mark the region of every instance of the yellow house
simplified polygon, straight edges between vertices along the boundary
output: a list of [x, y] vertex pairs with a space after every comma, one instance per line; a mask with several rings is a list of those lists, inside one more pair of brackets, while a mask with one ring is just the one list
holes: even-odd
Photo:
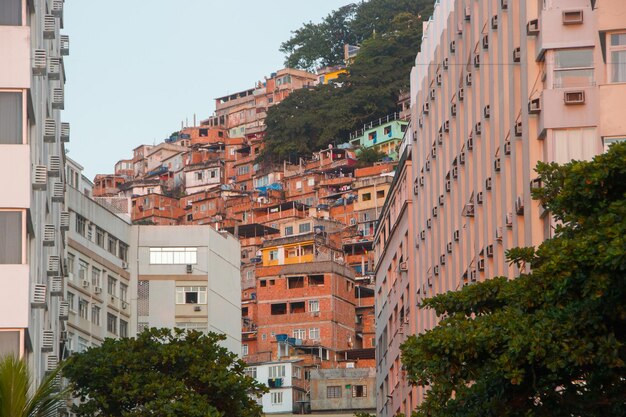
[[314, 261], [314, 241], [312, 238], [309, 240], [305, 240], [293, 243], [269, 246], [262, 249], [262, 262], [263, 266], [270, 266], [296, 264], [306, 263]]

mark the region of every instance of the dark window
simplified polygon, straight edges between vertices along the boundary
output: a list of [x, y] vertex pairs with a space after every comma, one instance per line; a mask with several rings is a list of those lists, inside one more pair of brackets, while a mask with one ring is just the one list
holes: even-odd
[[22, 264], [22, 213], [14, 211], [0, 211], [0, 264]]
[[289, 277], [288, 280], [288, 287], [289, 289], [298, 288], [303, 288], [304, 286], [304, 277], [302, 276], [299, 276], [295, 277]]
[[260, 286], [262, 287], [266, 287], [267, 285], [267, 284], [266, 280], [260, 280]]
[[[21, 25], [22, 0], [2, 0], [0, 3], [0, 25]], [[1, 110], [0, 114], [2, 114]]]
[[407, 125], [401, 125], [401, 131], [404, 132], [407, 130]]
[[0, 334], [0, 357], [4, 357], [6, 355], [12, 355], [19, 356], [20, 350], [20, 336], [19, 332], [15, 331], [2, 331]]
[[391, 137], [389, 136], [391, 136], [391, 132], [392, 132], [391, 126], [388, 126], [384, 128], [384, 135]]
[[196, 292], [186, 292], [185, 295], [185, 303], [188, 304], [198, 304], [198, 293]]
[[312, 286], [323, 286], [324, 284], [324, 275], [312, 275], [310, 276], [309, 277], [309, 285]]
[[328, 386], [327, 389], [327, 398], [341, 398], [342, 396], [342, 392], [341, 386]]
[[199, 136], [202, 137], [207, 137], [208, 135], [208, 129], [199, 129]]
[[352, 396], [355, 397], [366, 397], [367, 395], [367, 386], [363, 385], [353, 385], [352, 388]]
[[383, 190], [379, 190], [376, 192], [377, 198], [383, 198], [385, 195], [385, 191]]
[[249, 312], [248, 314], [248, 307], [243, 307], [242, 310], [242, 316], [248, 316]]
[[291, 303], [290, 304], [290, 313], [304, 313], [305, 311], [305, 303], [303, 302], [293, 302]]
[[[22, 144], [22, 94], [17, 92], [0, 92], [0, 144]], [[4, 15], [3, 8], [6, 3], [4, 0], [0, 3], [0, 20], [2, 20]]]
[[287, 310], [287, 306], [286, 303], [282, 303], [278, 304], [272, 304], [271, 307], [271, 314], [274, 315], [282, 315], [286, 314]]

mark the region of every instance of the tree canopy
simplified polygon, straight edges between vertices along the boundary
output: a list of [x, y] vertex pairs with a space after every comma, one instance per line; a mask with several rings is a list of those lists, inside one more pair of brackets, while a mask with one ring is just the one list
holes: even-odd
[[191, 417], [257, 417], [261, 415], [261, 409], [256, 400], [266, 389], [244, 373], [245, 365], [236, 355], [219, 344], [226, 337], [213, 333], [204, 334], [196, 331], [157, 329], [147, 329], [136, 338], [106, 339], [102, 345], [74, 355], [69, 360], [64, 370], [64, 376], [70, 380], [74, 395], [83, 401], [73, 411], [82, 416], [116, 416], [137, 417], [149, 415], [160, 417], [186, 416]]
[[588, 162], [574, 162], [563, 165], [539, 163], [537, 170], [543, 185], [532, 193], [558, 222], [552, 239], [547, 240], [537, 248], [519, 248], [507, 252], [510, 261], [531, 270], [512, 280], [500, 277], [426, 300], [421, 307], [434, 310], [442, 319], [437, 327], [419, 336], [412, 336], [402, 345], [403, 361], [410, 381], [428, 387], [427, 396], [414, 415], [434, 417], [487, 416], [574, 416], [599, 417], [626, 415], [626, 168], [626, 144], [616, 144], [606, 153]]

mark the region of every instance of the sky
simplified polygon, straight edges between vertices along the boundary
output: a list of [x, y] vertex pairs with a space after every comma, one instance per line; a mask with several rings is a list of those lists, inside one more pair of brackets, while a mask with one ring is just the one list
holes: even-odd
[[141, 144], [159, 143], [173, 132], [178, 131], [185, 120], [192, 126], [194, 113], [198, 122], [214, 112], [214, 98], [253, 87], [256, 82], [283, 67], [284, 55], [278, 50], [281, 43], [290, 38], [292, 32], [308, 21], [318, 22], [333, 10], [352, 1], [345, 0], [111, 0], [104, 2], [87, 0], [66, 0], [62, 33], [70, 35], [70, 54], [64, 61], [67, 80], [65, 108], [61, 118], [71, 124], [71, 140], [66, 147], [69, 156], [85, 168], [84, 173], [90, 180], [97, 174], [113, 173], [115, 162], [132, 157], [132, 149]]

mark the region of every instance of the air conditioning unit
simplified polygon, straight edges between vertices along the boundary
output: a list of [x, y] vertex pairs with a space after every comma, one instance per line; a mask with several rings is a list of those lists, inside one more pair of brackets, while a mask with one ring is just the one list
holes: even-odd
[[425, 169], [428, 173], [430, 170], [431, 165], [430, 160], [427, 160], [425, 164]]
[[453, 246], [452, 242], [448, 242], [446, 246], [446, 249], [447, 253], [452, 253], [453, 247]]
[[479, 136], [482, 134], [482, 122], [478, 122], [475, 124], [475, 128], [474, 130], [476, 135]]
[[[433, 274], [436, 276], [440, 275], [439, 274], [439, 265], [435, 265], [433, 268]], [[432, 283], [429, 282], [429, 286], [432, 286]]]
[[426, 220], [428, 221], [426, 222], [427, 226], [428, 229], [432, 228], [432, 219], [430, 218]]
[[399, 263], [399, 271], [404, 272], [408, 271], [408, 263], [406, 261]]
[[438, 213], [438, 207], [436, 206], [432, 208], [432, 215], [433, 217], [437, 217]]
[[483, 192], [478, 192], [476, 196], [476, 200], [477, 204], [482, 205], [483, 203]]
[[66, 211], [62, 211], [60, 214], [60, 230], [63, 231], [67, 231], [69, 230], [70, 222], [70, 213]]
[[484, 271], [485, 267], [485, 260], [483, 259], [479, 259], [477, 265], [477, 269], [480, 271]]
[[[418, 118], [418, 123], [419, 127], [423, 127], [423, 117], [421, 116], [419, 117]], [[417, 137], [417, 135], [414, 136]]]
[[488, 50], [489, 46], [489, 38], [488, 34], [484, 34], [482, 38], [482, 46], [484, 50]]
[[126, 310], [128, 307], [128, 303], [126, 302], [122, 302], [121, 305], [122, 309]]
[[65, 187], [63, 182], [56, 182], [52, 184], [53, 188], [52, 189], [51, 201], [53, 202], [62, 203], [64, 202], [65, 191]]
[[54, 88], [52, 91], [52, 108], [54, 109], [58, 109], [63, 110], [64, 108], [64, 92], [62, 88]]
[[425, 182], [424, 176], [420, 176], [419, 180], [419, 184], [420, 186], [424, 186]]
[[452, 40], [449, 45], [449, 49], [451, 53], [455, 53], [456, 49], [456, 41], [454, 40]]
[[84, 288], [88, 288], [90, 284], [90, 281], [85, 279], [84, 278], [81, 282], [82, 287]]
[[442, 83], [442, 74], [440, 73], [438, 73], [436, 77], [436, 82], [439, 87]]
[[498, 28], [498, 15], [494, 15], [491, 19], [491, 26], [492, 30], [497, 30]]
[[501, 9], [503, 10], [507, 10], [508, 8], [508, 0], [500, 0]]
[[51, 372], [55, 370], [57, 368], [58, 364], [58, 357], [55, 355], [48, 355], [46, 359], [46, 370], [47, 372]]
[[447, 255], [444, 254], [440, 255], [440, 263], [441, 265], [445, 265], [446, 263], [446, 256]]
[[315, 317], [319, 317], [320, 314], [319, 311], [315, 311], [317, 312], [313, 312], [312, 316]]
[[526, 27], [527, 35], [530, 36], [537, 36], [539, 33], [540, 28], [539, 27], [539, 20], [537, 19], [533, 19], [528, 22]]
[[441, 194], [438, 199], [438, 202], [440, 206], [443, 206], [445, 202], [445, 196], [442, 194]]
[[518, 196], [515, 202], [515, 212], [519, 215], [525, 214], [524, 213], [524, 201], [522, 196]]
[[494, 171], [496, 172], [500, 172], [501, 170], [501, 160], [500, 158], [496, 158], [494, 161]]
[[427, 102], [423, 104], [422, 110], [423, 114], [428, 114], [430, 110], [430, 104]]
[[425, 240], [426, 234], [425, 230], [423, 230], [420, 232], [420, 236], [421, 240]]
[[521, 61], [521, 47], [518, 47], [513, 50], [513, 62], [516, 63], [520, 63]]
[[470, 281], [472, 282], [476, 282], [477, 280], [477, 272], [475, 270], [471, 270], [469, 276], [470, 274]]
[[48, 160], [48, 177], [59, 177], [60, 175], [62, 162], [60, 157], [56, 155], [49, 155]]
[[466, 203], [463, 208], [462, 213], [463, 216], [468, 217], [474, 217], [475, 210], [474, 209], [474, 204], [472, 203]]
[[102, 292], [102, 288], [97, 286], [94, 286], [94, 290], [93, 288], [95, 294], [101, 294]]
[[509, 141], [505, 141], [504, 146], [504, 154], [506, 155], [510, 155], [511, 153], [511, 142]]
[[445, 191], [449, 193], [450, 191], [451, 193], [451, 181], [449, 180], [447, 180], [445, 184]]
[[121, 264], [122, 264], [122, 268], [126, 270], [130, 267], [129, 266], [128, 262], [124, 261], [122, 261]]
[[194, 306], [194, 310], [195, 312], [199, 312], [201, 311], [201, 307], [199, 306]]
[[436, 159], [437, 155], [437, 151], [436, 147], [433, 146], [431, 149], [431, 157], [434, 159]]
[[68, 332], [66, 331], [61, 331], [60, 334], [60, 338], [59, 336], [60, 341], [65, 342], [68, 340]]
[[498, 241], [502, 241], [503, 233], [503, 231], [501, 227], [497, 227], [495, 231], [495, 239]]
[[52, 296], [62, 296], [63, 294], [63, 279], [61, 276], [51, 277], [51, 283], [50, 292]]
[[469, 5], [465, 7], [465, 13], [464, 17], [466, 21], [469, 21], [471, 18], [471, 5], [470, 7]]
[[61, 127], [60, 138], [62, 142], [69, 142], [70, 136], [70, 123], [66, 122], [62, 122], [64, 123], [61, 123]]
[[453, 240], [455, 241], [459, 241], [460, 237], [460, 232], [459, 230], [455, 230], [453, 233]]
[[541, 189], [542, 187], [542, 183], [541, 178], [536, 178], [530, 181], [530, 188], [533, 189]]
[[437, 141], [439, 145], [440, 143], [440, 146], [443, 142], [443, 137], [444, 135], [442, 131], [441, 130], [438, 134], [438, 138]]
[[56, 231], [55, 230], [55, 226], [53, 225], [47, 224], [49, 225], [44, 225], [43, 236], [43, 246], [54, 246], [55, 242]]
[[458, 92], [457, 96], [459, 101], [462, 102], [464, 99], [464, 89], [462, 86], [458, 91]]
[[47, 286], [44, 284], [33, 284], [33, 290], [31, 303], [31, 307], [36, 308], [44, 308], [46, 305]]
[[472, 84], [472, 74], [471, 72], [467, 74], [466, 74], [465, 78], [465, 82], [467, 86], [471, 86]]
[[47, 54], [45, 49], [35, 49], [33, 52], [33, 61], [32, 74], [35, 76], [45, 76], [47, 72]]
[[584, 104], [585, 102], [585, 92], [581, 90], [579, 91], [568, 91], [564, 92], [564, 103], [567, 105], [573, 105]]
[[531, 100], [528, 102], [528, 110], [529, 114], [539, 114], [541, 111], [541, 100], [540, 98], [536, 98]]
[[43, 165], [35, 165], [33, 175], [33, 182], [32, 186], [33, 190], [45, 191], [47, 188], [47, 166]]
[[69, 316], [69, 303], [66, 301], [61, 301], [59, 304], [59, 319], [62, 320], [67, 320]]
[[60, 17], [62, 16], [63, 8], [63, 0], [53, 0], [52, 3], [51, 12], [53, 16]]
[[489, 257], [493, 257], [493, 245], [489, 244], [485, 249], [486, 255]]
[[487, 190], [491, 190], [492, 188], [492, 179], [493, 178], [489, 177], [485, 180], [485, 189]]
[[69, 50], [70, 46], [69, 37], [68, 35], [61, 35], [60, 38], [60, 51], [61, 55], [65, 56], [69, 55]]
[[461, 152], [459, 156], [459, 163], [462, 165], [464, 165], [466, 161], [466, 157], [465, 152]]
[[43, 139], [45, 143], [55, 143], [56, 141], [56, 121], [53, 119], [45, 119], [44, 124], [44, 126]]
[[56, 17], [50, 14], [44, 16], [43, 35], [43, 39], [53, 39], [56, 37], [57, 23]]
[[49, 80], [60, 80], [61, 68], [61, 59], [57, 57], [49, 57], [48, 62], [47, 74]]
[[510, 228], [511, 227], [513, 226], [513, 214], [509, 212], [509, 213], [506, 214], [505, 218], [505, 222], [506, 226]]
[[443, 59], [442, 65], [444, 70], [447, 70], [449, 66], [449, 58], [447, 57]]
[[49, 255], [48, 257], [47, 268], [47, 276], [58, 276], [60, 271], [60, 257], [57, 255]]
[[53, 350], [54, 344], [54, 332], [51, 330], [43, 330], [41, 335], [42, 343], [42, 351], [44, 352], [48, 352]]
[[451, 116], [455, 117], [457, 114], [457, 107], [456, 103], [453, 103], [450, 107], [450, 112]]
[[564, 25], [571, 25], [582, 24], [584, 20], [584, 15], [583, 10], [564, 10], [562, 13], [562, 21]]
[[419, 186], [418, 184], [414, 184], [413, 191], [415, 196], [416, 194], [416, 197], [419, 193]]
[[522, 121], [518, 121], [515, 125], [515, 136], [517, 137], [521, 137], [523, 134], [523, 125]]
[[466, 146], [467, 150], [472, 151], [473, 149], [473, 138], [470, 136], [467, 141], [466, 144]]
[[457, 168], [456, 166], [452, 168], [452, 178], [454, 178], [454, 179], [458, 178], [458, 166]]
[[186, 273], [189, 274], [193, 273], [193, 265], [191, 264], [187, 264], [186, 267]]

